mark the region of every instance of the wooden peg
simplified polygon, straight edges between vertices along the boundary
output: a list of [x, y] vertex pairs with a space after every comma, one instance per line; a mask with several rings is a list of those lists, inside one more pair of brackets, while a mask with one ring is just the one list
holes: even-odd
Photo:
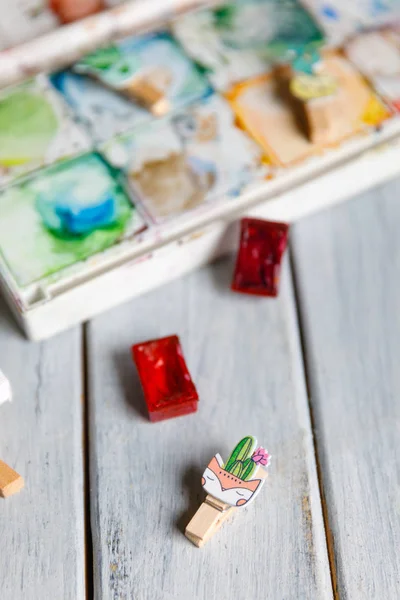
[[4, 375], [0, 369], [0, 405], [8, 401], [11, 401], [12, 397], [12, 393], [11, 386], [8, 380]]
[[192, 543], [198, 547], [202, 547], [219, 529], [223, 523], [236, 509], [228, 504], [224, 503], [208, 494], [205, 500], [187, 526], [185, 531], [185, 535]]
[[123, 89], [124, 94], [141, 104], [156, 116], [160, 117], [168, 113], [170, 109], [170, 104], [163, 91], [158, 87], [148, 78], [144, 76], [137, 76], [126, 85]]
[[290, 81], [290, 91], [292, 95], [299, 103], [304, 116], [309, 140], [313, 143], [318, 144], [323, 144], [328, 143], [335, 135], [336, 129], [342, 118], [343, 108], [336, 80], [328, 74], [309, 75], [303, 74], [294, 74]]
[[22, 477], [15, 471], [5, 463], [2, 461], [0, 461], [0, 496], [4, 498], [8, 497], [20, 491], [24, 486], [24, 481]]
[[342, 116], [341, 112], [343, 108], [336, 98], [322, 98], [309, 101], [304, 104], [304, 109], [307, 122], [309, 137], [310, 141], [315, 144], [325, 144], [330, 142], [335, 136], [338, 125], [342, 120]]
[[[270, 459], [269, 452], [262, 447], [256, 449], [257, 441], [254, 436], [246, 436], [236, 446], [225, 464], [218, 453], [211, 459], [203, 474], [202, 481], [203, 489], [209, 494], [187, 526], [184, 534], [196, 547], [202, 547], [221, 526], [226, 519], [238, 508], [246, 505], [256, 497], [263, 485], [268, 473], [261, 466], [268, 466]], [[259, 478], [252, 478], [257, 474]]]

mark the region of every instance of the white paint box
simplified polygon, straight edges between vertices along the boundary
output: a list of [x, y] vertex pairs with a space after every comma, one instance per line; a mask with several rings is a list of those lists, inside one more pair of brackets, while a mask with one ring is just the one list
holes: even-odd
[[264, 183], [238, 198], [235, 202], [217, 203], [208, 210], [185, 221], [168, 224], [168, 228], [155, 229], [156, 237], [145, 236], [137, 241], [128, 241], [97, 256], [95, 261], [88, 261], [82, 270], [70, 273], [61, 281], [42, 280], [27, 287], [19, 286], [5, 262], [0, 258], [0, 289], [28, 339], [41, 340], [92, 318], [98, 314], [196, 269], [227, 253], [235, 251], [239, 237], [238, 221], [245, 216], [292, 223], [308, 215], [336, 204], [400, 174], [400, 121], [395, 119], [373, 135], [351, 140], [342, 147], [324, 156], [290, 170], [285, 175]]
[[[200, 109], [173, 111], [173, 123], [148, 125], [145, 134], [125, 135], [122, 121], [110, 139], [93, 149], [109, 162], [109, 167], [120, 171], [118, 197], [125, 193], [138, 209], [121, 235], [115, 227], [115, 243], [100, 243], [95, 251], [76, 251], [77, 259], [65, 259], [72, 246], [60, 248], [63, 230], [58, 222], [62, 217], [75, 234], [81, 234], [74, 211], [56, 205], [53, 190], [59, 189], [61, 178], [46, 179], [46, 173], [32, 173], [3, 189], [0, 205], [0, 289], [28, 338], [40, 340], [85, 321], [127, 300], [183, 275], [235, 249], [239, 238], [239, 220], [244, 216], [291, 223], [314, 212], [331, 206], [400, 174], [400, 112], [374, 126], [368, 121], [329, 147], [301, 158], [292, 156], [292, 148], [299, 148], [298, 142], [281, 144], [289, 138], [282, 134], [282, 124], [293, 122], [283, 114], [278, 122], [274, 87], [265, 78], [257, 79], [250, 95], [240, 86], [230, 98], [231, 108], [243, 116], [255, 99], [270, 107], [264, 129], [267, 133], [276, 122], [279, 126], [278, 136], [264, 140], [277, 149], [274, 153], [258, 147], [265, 160], [276, 154], [276, 162], [263, 160], [252, 149], [260, 135], [254, 120], [249, 119], [245, 142], [243, 130], [233, 132], [237, 119], [227, 119], [226, 99], [206, 100]], [[207, 2], [200, 0], [151, 0], [128, 3], [114, 12], [98, 15], [89, 28], [80, 23], [75, 23], [40, 40], [40, 56], [36, 55], [37, 41], [0, 55], [0, 87], [23, 78], [25, 72], [17, 61], [29, 56], [29, 72], [50, 72], [57, 66], [71, 62], [111, 37], [123, 37], [143, 25], [156, 27], [157, 18], [174, 15]], [[205, 190], [203, 202], [180, 217], [166, 219], [156, 198], [176, 199], [179, 190], [187, 190], [196, 178], [199, 190]], [[148, 177], [148, 164], [165, 164], [171, 155], [180, 174], [177, 186], [158, 185], [152, 197], [147, 183], [158, 181], [156, 176]], [[241, 177], [232, 188], [233, 176], [252, 171], [254, 164], [264, 175], [243, 186]], [[103, 199], [103, 188], [89, 183], [86, 188], [69, 186], [87, 199], [95, 191]], [[11, 387], [2, 375], [0, 403], [11, 398]], [[347, 61], [343, 71], [348, 79], [352, 64]], [[86, 185], [89, 167], [87, 162], [82, 182]], [[345, 59], [336, 53], [335, 68]], [[108, 209], [106, 194], [101, 210], [106, 213]], [[16, 206], [28, 207], [21, 217]], [[76, 40], [67, 47], [60, 39]], [[67, 160], [83, 160], [80, 147], [79, 155]], [[252, 160], [238, 159], [248, 152]], [[16, 239], [15, 231], [21, 232], [21, 241]], [[43, 238], [44, 228], [52, 233]], [[377, 104], [371, 94], [372, 108]], [[48, 78], [42, 73], [38, 81]], [[302, 140], [301, 149], [309, 142]], [[50, 172], [57, 164], [47, 167]], [[202, 126], [191, 127], [194, 122]], [[90, 31], [93, 39], [87, 40]]]

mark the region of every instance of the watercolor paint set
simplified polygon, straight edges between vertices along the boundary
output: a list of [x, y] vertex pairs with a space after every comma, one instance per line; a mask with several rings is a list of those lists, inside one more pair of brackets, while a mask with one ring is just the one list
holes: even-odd
[[28, 0], [23, 0], [0, 26], [0, 118], [0, 285], [26, 335], [34, 340], [47, 337], [204, 264], [235, 247], [239, 239], [238, 219], [245, 216], [289, 222], [339, 201], [400, 173], [400, 25], [396, 20], [400, 3], [393, 1], [373, 6], [361, 0], [350, 10], [342, 1], [244, 0], [226, 3], [176, 2], [138, 1], [113, 7], [94, 2], [91, 10], [74, 16], [72, 1], [45, 3], [36, 16], [36, 27], [28, 28], [32, 6]]

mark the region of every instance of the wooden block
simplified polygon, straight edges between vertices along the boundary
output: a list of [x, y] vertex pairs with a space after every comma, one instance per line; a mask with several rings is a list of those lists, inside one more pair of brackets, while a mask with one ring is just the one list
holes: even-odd
[[162, 116], [168, 113], [170, 109], [170, 104], [163, 91], [147, 78], [137, 76], [123, 88], [124, 94], [141, 104], [151, 111], [156, 116]]
[[11, 401], [12, 397], [12, 393], [11, 386], [8, 380], [2, 372], [0, 369], [0, 405], [8, 401]]
[[319, 144], [329, 143], [331, 139], [335, 137], [335, 130], [342, 117], [341, 112], [342, 108], [336, 97], [322, 98], [309, 101], [304, 104], [304, 108], [308, 127], [309, 138], [312, 143]]
[[236, 509], [228, 505], [213, 497], [208, 495], [196, 513], [187, 526], [185, 531], [185, 535], [192, 543], [198, 547], [202, 547], [222, 525], [223, 523]]
[[22, 477], [15, 471], [5, 463], [2, 461], [0, 461], [0, 496], [4, 498], [8, 497], [20, 491], [24, 486], [24, 481]]
[[337, 81], [328, 73], [323, 73], [312, 75], [293, 73], [289, 83], [290, 92], [293, 98], [297, 100], [299, 106], [306, 124], [307, 136], [312, 143], [319, 144], [325, 144], [338, 137], [336, 133], [338, 126], [346, 112], [345, 108], [342, 104]]

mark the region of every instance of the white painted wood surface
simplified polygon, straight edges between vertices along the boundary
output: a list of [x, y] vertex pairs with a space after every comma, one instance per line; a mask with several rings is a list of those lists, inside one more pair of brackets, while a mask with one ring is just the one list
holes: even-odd
[[[85, 574], [85, 553], [90, 559], [91, 545], [85, 546], [83, 407], [82, 333], [78, 328], [42, 344], [27, 343], [16, 329], [7, 309], [0, 303], [0, 367], [12, 382], [14, 402], [0, 406], [0, 457], [25, 477], [26, 487], [19, 495], [0, 502], [0, 600], [89, 600], [92, 576], [96, 600], [259, 600], [332, 600], [332, 586], [316, 470], [295, 302], [287, 259], [279, 299], [269, 300], [236, 295], [228, 291], [233, 263], [227, 260], [171, 284], [97, 318], [87, 326], [87, 357], [94, 572]], [[399, 593], [400, 500], [398, 478], [400, 451], [400, 372], [397, 365], [400, 352], [400, 212], [400, 180], [294, 226], [292, 233], [292, 253], [301, 320], [309, 392], [335, 573], [336, 600], [398, 600]], [[234, 443], [245, 433], [254, 433], [273, 455], [269, 479], [256, 502], [236, 514], [201, 551], [190, 544], [181, 532], [204, 498], [200, 483], [201, 471], [216, 450], [226, 457]], [[201, 397], [198, 414], [152, 425], [144, 415], [142, 395], [129, 347], [137, 341], [176, 332], [181, 336], [184, 352]]]
[[[233, 263], [223, 262], [155, 291], [92, 321], [88, 328], [92, 521], [95, 575], [95, 597], [100, 599], [175, 600], [201, 599], [230, 600], [323, 600], [331, 598], [331, 583], [315, 465], [302, 364], [288, 264], [285, 265], [281, 295], [277, 301], [232, 294], [229, 289]], [[253, 433], [273, 454], [270, 476], [258, 498], [248, 509], [238, 510], [232, 522], [227, 522], [205, 548], [199, 550], [184, 537], [182, 531], [205, 497], [200, 484], [201, 475], [210, 458], [218, 451], [225, 458], [236, 442], [248, 433]], [[143, 415], [143, 401], [137, 374], [130, 357], [130, 344], [173, 333], [180, 335], [186, 359], [200, 395], [198, 414], [154, 424]]]
[[400, 453], [400, 233], [400, 180], [390, 185], [380, 188], [331, 211], [314, 217], [295, 226], [292, 238], [306, 350], [312, 407], [317, 431], [318, 446], [337, 573], [338, 593], [341, 600], [397, 600], [400, 596], [400, 498], [399, 475]]
[[25, 478], [25, 487], [19, 494], [7, 499], [0, 499], [0, 599], [5, 600], [81, 600], [85, 597], [83, 481], [81, 373], [81, 334], [77, 329], [40, 344], [28, 343], [16, 328], [9, 312], [1, 300], [0, 305], [0, 364], [13, 386], [13, 402], [0, 406], [0, 457]]

